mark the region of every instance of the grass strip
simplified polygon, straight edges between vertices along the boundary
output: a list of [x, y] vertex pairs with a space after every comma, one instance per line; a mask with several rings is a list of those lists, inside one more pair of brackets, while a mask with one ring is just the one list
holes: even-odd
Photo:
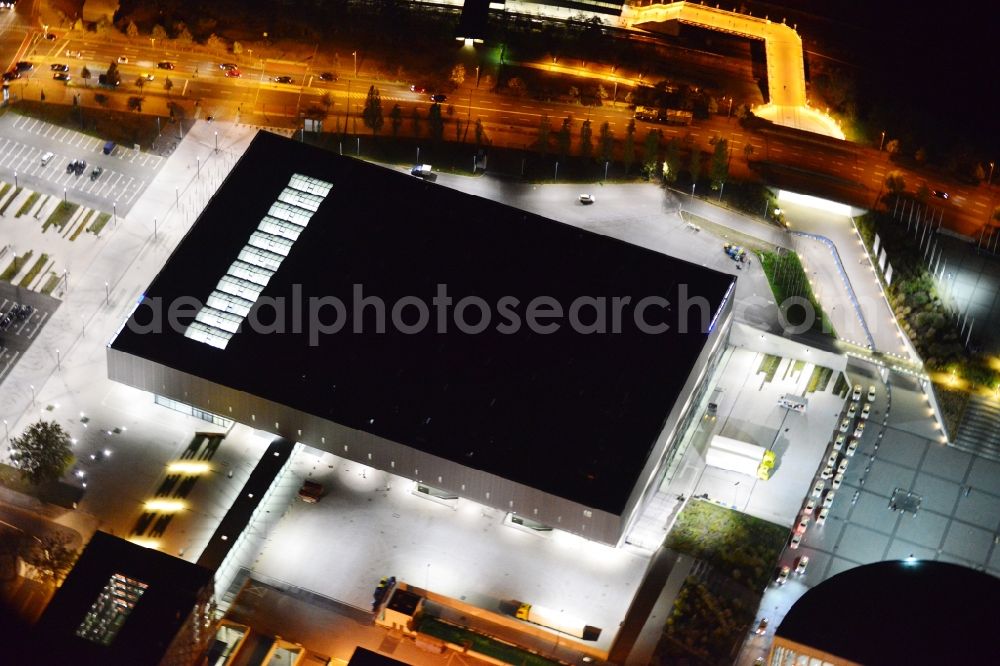
[[88, 231], [95, 234], [99, 234], [108, 221], [111, 219], [111, 215], [106, 213], [101, 213], [88, 229]]
[[4, 204], [0, 209], [0, 215], [5, 214], [7, 209], [17, 197], [23, 188], [17, 187], [12, 195]]
[[66, 223], [72, 218], [80, 204], [64, 202], [59, 203], [55, 210], [49, 216], [43, 224], [43, 233], [49, 226], [57, 226], [60, 232], [64, 229]]
[[15, 217], [19, 217], [28, 213], [38, 200], [40, 198], [41, 194], [37, 192], [33, 192], [24, 203], [19, 210], [15, 216]]
[[42, 270], [45, 266], [49, 258], [49, 255], [42, 253], [25, 276], [23, 277], [19, 283], [19, 287], [27, 288]]
[[0, 280], [9, 282], [12, 281], [18, 271], [22, 269], [25, 264], [29, 261], [34, 251], [29, 250], [24, 254], [20, 256], [15, 255], [15, 257], [0, 276]]

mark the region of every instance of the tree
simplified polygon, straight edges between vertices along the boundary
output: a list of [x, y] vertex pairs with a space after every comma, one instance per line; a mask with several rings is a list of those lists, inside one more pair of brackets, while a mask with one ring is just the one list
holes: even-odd
[[679, 174], [681, 165], [680, 152], [680, 142], [676, 137], [672, 137], [668, 142], [664, 162], [664, 176], [668, 183], [675, 183]]
[[32, 542], [29, 548], [22, 552], [22, 559], [34, 569], [43, 584], [58, 586], [73, 567], [79, 555], [78, 550], [71, 547], [73, 540], [71, 536], [64, 532], [56, 532], [47, 534]]
[[224, 51], [228, 50], [226, 41], [213, 33], [206, 39], [206, 47], [213, 51]]
[[1000, 206], [998, 206], [994, 208], [992, 215], [992, 220], [998, 222], [1000, 222]]
[[114, 86], [119, 84], [121, 80], [121, 76], [118, 70], [118, 66], [116, 62], [111, 62], [105, 76], [107, 84]]
[[601, 84], [599, 84], [596, 93], [597, 98], [601, 101], [602, 105], [603, 103], [609, 96], [605, 87]]
[[888, 173], [885, 180], [886, 189], [893, 194], [899, 194], [905, 191], [905, 179], [903, 173], [897, 170], [895, 170]]
[[41, 420], [28, 427], [22, 435], [11, 440], [11, 459], [23, 477], [33, 484], [38, 484], [59, 479], [74, 458], [70, 448], [70, 437], [60, 425], [54, 421]]
[[568, 90], [568, 96], [575, 102], [580, 102], [580, 90], [575, 86], [570, 86]]
[[138, 29], [134, 21], [130, 20], [127, 26], [126, 30], [126, 34], [129, 39], [133, 39], [137, 37], [139, 33]]
[[128, 109], [133, 111], [140, 112], [142, 111], [142, 106], [143, 98], [140, 96], [133, 96], [129, 98], [127, 104]]
[[605, 121], [600, 128], [600, 139], [601, 161], [605, 162], [609, 162], [613, 159], [614, 137], [609, 122]]
[[546, 156], [548, 151], [551, 131], [551, 122], [547, 115], [543, 115], [540, 121], [538, 135], [538, 141], [539, 151], [542, 157]]
[[593, 146], [591, 122], [588, 118], [582, 124], [580, 134], [580, 155], [586, 159], [591, 158], [593, 153]]
[[518, 77], [512, 77], [507, 82], [507, 87], [513, 95], [520, 97], [527, 94], [527, 88], [523, 80]]
[[164, 88], [168, 95], [174, 86], [173, 82], [169, 77], [165, 77], [164, 84]]
[[462, 85], [466, 77], [466, 71], [463, 64], [457, 64], [452, 68], [449, 79], [456, 87]]
[[718, 113], [718, 102], [714, 96], [709, 96], [707, 104], [707, 110], [709, 114], [714, 115]]
[[696, 184], [700, 178], [701, 174], [701, 160], [702, 156], [701, 151], [696, 145], [691, 151], [688, 168], [691, 178], [693, 184]]
[[494, 82], [492, 77], [487, 74], [483, 74], [480, 78], [479, 86], [478, 87], [488, 91], [492, 90], [494, 86]]
[[421, 132], [421, 116], [419, 108], [415, 107], [412, 109], [411, 122], [412, 132], [415, 137], [419, 137]]
[[167, 32], [165, 28], [161, 24], [157, 24], [153, 26], [151, 33], [151, 38], [158, 41], [163, 40], [167, 38]]
[[187, 26], [182, 22], [177, 22], [174, 26], [176, 40], [183, 43], [189, 43], [193, 41], [193, 38]]
[[94, 99], [97, 104], [103, 107], [106, 106], [109, 100], [108, 96], [102, 93], [97, 93], [94, 95]]
[[476, 145], [480, 146], [488, 143], [489, 140], [485, 132], [483, 123], [481, 118], [477, 118], [474, 129]]
[[140, 75], [136, 80], [135, 82], [135, 86], [139, 88], [140, 92], [141, 92], [144, 87], [146, 80], [144, 76]]
[[369, 89], [362, 115], [363, 115], [364, 124], [372, 130], [373, 135], [378, 133], [384, 125], [384, 119], [379, 91], [373, 84]]
[[754, 152], [754, 148], [751, 143], [747, 142], [745, 145], [743, 150], [746, 161], [749, 163], [750, 159]]
[[635, 161], [635, 135], [636, 129], [634, 119], [630, 119], [626, 131], [626, 135], [623, 147], [623, 154], [622, 158], [626, 173], [627, 175]]
[[643, 168], [643, 177], [648, 178], [655, 174], [658, 161], [658, 154], [662, 132], [657, 129], [649, 130], [644, 141], [643, 157], [644, 161]]
[[557, 133], [556, 139], [559, 153], [559, 157], [561, 161], [564, 161], [569, 153], [571, 141], [571, 119], [568, 117], [563, 120], [561, 128]]
[[720, 189], [728, 179], [729, 169], [728, 141], [725, 139], [720, 139], [715, 142], [711, 165], [712, 189]]
[[241, 55], [244, 51], [242, 44], [238, 41], [234, 41], [232, 45], [232, 53], [235, 55]]
[[27, 547], [29, 538], [21, 532], [14, 529], [0, 526], [0, 583], [8, 583], [13, 581], [19, 576], [19, 560]]
[[885, 150], [891, 154], [895, 154], [899, 152], [900, 148], [900, 141], [897, 139], [891, 139], [886, 143]]
[[428, 127], [429, 135], [436, 143], [442, 140], [444, 128], [444, 121], [442, 117], [440, 104], [436, 103], [430, 107], [428, 114]]
[[328, 113], [330, 109], [333, 104], [333, 99], [330, 92], [326, 91], [321, 95], [320, 100], [321, 104], [325, 107]]
[[394, 138], [398, 136], [399, 131], [402, 125], [402, 112], [401, 107], [396, 103], [390, 111], [391, 128], [392, 134]]
[[82, 66], [81, 76], [85, 82], [85, 86], [89, 86], [89, 80], [93, 77], [91, 72], [86, 66]]

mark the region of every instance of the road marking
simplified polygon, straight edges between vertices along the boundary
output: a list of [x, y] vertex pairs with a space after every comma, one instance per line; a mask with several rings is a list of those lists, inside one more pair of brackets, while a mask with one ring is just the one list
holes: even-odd
[[49, 316], [49, 312], [44, 312], [40, 320], [37, 324], [35, 328], [28, 336], [29, 340], [33, 338], [38, 332], [41, 328], [45, 321]]

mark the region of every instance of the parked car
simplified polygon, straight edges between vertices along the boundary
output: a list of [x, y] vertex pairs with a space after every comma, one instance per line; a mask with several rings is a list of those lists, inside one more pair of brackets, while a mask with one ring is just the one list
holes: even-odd
[[860, 384], [856, 384], [853, 389], [852, 400], [856, 401], [860, 399], [862, 392], [862, 387]]
[[140, 78], [144, 79], [146, 81], [154, 81], [155, 79], [154, 75], [151, 73], [145, 72], [147, 73], [144, 73], [140, 74]]
[[57, 39], [57, 36], [53, 33], [48, 33], [45, 35], [45, 39], [49, 41], [53, 41], [53, 40]]
[[90, 175], [91, 180], [97, 180], [103, 172], [103, 167], [99, 166], [95, 166]]
[[816, 503], [814, 499], [809, 499], [803, 509], [803, 513], [811, 516], [814, 512], [816, 507]]
[[823, 525], [826, 521], [829, 514], [829, 508], [825, 507], [820, 510], [816, 521], [816, 525], [819, 526]]
[[324, 72], [318, 75], [319, 80], [327, 82], [337, 82], [337, 76], [330, 72]]
[[67, 49], [64, 54], [68, 57], [78, 58], [82, 58], [82, 52], [78, 50], [73, 50]]
[[14, 69], [20, 72], [33, 70], [33, 63], [26, 61], [20, 61], [15, 64]]
[[596, 199], [593, 195], [588, 193], [584, 193], [579, 195], [579, 200], [582, 204], [587, 205], [595, 203]]
[[16, 69], [12, 69], [3, 73], [3, 77], [2, 77], [4, 81], [8, 81], [13, 80], [20, 78], [21, 74]]
[[826, 493], [826, 494], [823, 500], [823, 508], [829, 508], [831, 507], [836, 495], [835, 491], [831, 490]]
[[809, 562], [809, 557], [804, 555], [798, 559], [795, 570], [795, 574], [804, 574], [808, 566]]
[[67, 164], [66, 173], [73, 173], [78, 176], [82, 174], [86, 169], [87, 165], [86, 161], [79, 159], [74, 159]]
[[237, 69], [227, 69], [225, 73], [226, 76], [232, 78], [238, 78], [241, 76], [241, 72]]
[[869, 402], [873, 402], [876, 396], [876, 388], [873, 384], [869, 388], [867, 396]]
[[858, 403], [854, 402], [851, 402], [848, 409], [847, 413], [847, 417], [853, 419], [857, 415]]
[[775, 582], [779, 585], [783, 585], [787, 580], [790, 573], [790, 567], [786, 566], [782, 566], [779, 572]]
[[838, 434], [835, 439], [833, 445], [833, 450], [838, 452], [842, 449], [845, 442], [846, 435], [842, 434]]
[[839, 489], [842, 484], [844, 477], [844, 473], [837, 473], [833, 478], [831, 482], [831, 487], [835, 490]]
[[768, 618], [762, 618], [759, 623], [755, 631], [756, 635], [761, 635], [765, 634], [768, 626]]
[[819, 477], [823, 480], [827, 480], [832, 478], [834, 474], [834, 468], [833, 464], [827, 464], [824, 468]]
[[840, 424], [839, 429], [841, 433], [845, 433], [849, 430], [851, 422], [850, 418], [844, 418]]
[[789, 545], [791, 549], [798, 549], [799, 546], [803, 537], [803, 534], [794, 534], [791, 539]]
[[278, 76], [273, 78], [274, 83], [290, 84], [294, 83], [293, 82], [293, 78], [290, 76]]
[[435, 103], [441, 103], [446, 101], [448, 97], [444, 94], [438, 93], [430, 95], [430, 100]]
[[810, 520], [808, 516], [803, 515], [796, 526], [794, 531], [798, 534], [803, 534], [807, 531], [808, 527], [809, 521]]
[[54, 158], [54, 152], [48, 151], [41, 156], [41, 165], [45, 166]]
[[53, 79], [59, 81], [68, 82], [71, 80], [71, 76], [64, 72], [57, 72], [53, 74]]
[[814, 485], [811, 494], [815, 498], [819, 498], [822, 494], [826, 484], [824, 480], [817, 480]]
[[852, 438], [845, 453], [847, 457], [852, 457], [855, 453], [858, 447], [859, 440], [855, 438]]
[[865, 421], [860, 421], [854, 431], [854, 438], [861, 438], [864, 432], [866, 423]]
[[127, 64], [129, 63], [129, 59], [126, 55], [122, 55], [117, 58], [117, 62], [120, 64]]
[[414, 84], [410, 86], [410, 92], [421, 93], [426, 93], [428, 89], [424, 86]]
[[861, 419], [868, 419], [870, 415], [871, 411], [871, 403], [865, 403], [860, 415]]
[[172, 62], [166, 61], [162, 61], [157, 64], [158, 68], [166, 70], [174, 70], [175, 66]]
[[842, 459], [837, 467], [837, 474], [841, 474], [845, 473], [847, 468], [849, 464], [849, 459], [845, 457]]
[[828, 456], [826, 463], [827, 466], [832, 466], [836, 465], [838, 457], [838, 452], [831, 452]]
[[949, 199], [949, 195], [946, 191], [938, 190], [933, 190], [932, 193], [935, 197], [947, 200]]
[[68, 72], [70, 68], [67, 64], [56, 63], [50, 65], [50, 70], [57, 72]]

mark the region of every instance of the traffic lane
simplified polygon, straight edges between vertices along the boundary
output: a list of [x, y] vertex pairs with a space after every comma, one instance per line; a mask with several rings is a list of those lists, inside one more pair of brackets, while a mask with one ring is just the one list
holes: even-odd
[[78, 549], [82, 546], [82, 536], [76, 530], [56, 523], [35, 513], [0, 501], [0, 520], [7, 526], [38, 539], [50, 536], [63, 536], [69, 539], [69, 548]]

